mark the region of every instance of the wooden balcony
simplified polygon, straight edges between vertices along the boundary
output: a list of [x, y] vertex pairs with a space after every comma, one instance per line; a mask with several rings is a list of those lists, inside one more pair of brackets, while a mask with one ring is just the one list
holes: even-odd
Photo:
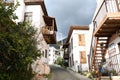
[[94, 32], [94, 35], [97, 37], [111, 37], [111, 35], [117, 32], [118, 30], [119, 32], [120, 26], [120, 13], [107, 13], [102, 20], [98, 25]]
[[43, 35], [45, 39], [48, 44], [56, 44], [56, 34], [57, 28], [55, 18], [47, 16], [43, 16], [46, 26], [43, 27], [42, 30]]
[[42, 33], [44, 38], [48, 45], [49, 44], [56, 44], [56, 31], [54, 31], [49, 28], [51, 26], [46, 26], [42, 28]]
[[109, 37], [113, 34], [117, 32], [116, 31], [120, 29], [120, 1], [118, 0], [104, 0], [99, 9], [98, 10], [98, 11], [93, 21], [94, 22], [95, 32], [94, 30], [94, 35], [97, 37]]
[[98, 65], [99, 65], [103, 62], [106, 52], [108, 45], [109, 38], [114, 34], [118, 32], [119, 30], [120, 32], [120, 1], [118, 0], [103, 0], [103, 2], [100, 6], [93, 20], [94, 26], [94, 33], [93, 33], [95, 37], [96, 40], [94, 46], [94, 50], [92, 58], [92, 62], [91, 67], [92, 65], [91, 69], [97, 69]]

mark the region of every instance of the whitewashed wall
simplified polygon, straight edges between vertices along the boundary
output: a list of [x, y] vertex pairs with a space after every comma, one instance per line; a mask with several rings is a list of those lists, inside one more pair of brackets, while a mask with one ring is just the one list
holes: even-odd
[[18, 1], [20, 5], [18, 7], [15, 12], [18, 17], [19, 18], [15, 21], [18, 22], [23, 22], [24, 21], [24, 17], [25, 7], [24, 0], [14, 0], [15, 5], [17, 1]]
[[44, 14], [40, 5], [29, 5], [28, 7], [28, 4], [25, 8], [25, 12], [32, 12], [32, 25], [36, 27], [37, 28], [39, 28], [45, 26], [44, 19], [43, 21], [43, 16]]
[[[87, 30], [73, 30], [73, 32], [71, 36], [71, 38], [73, 38], [73, 50], [71, 51], [70, 55], [72, 57], [72, 53], [73, 53], [73, 61], [74, 61], [74, 66], [71, 67], [75, 71], [78, 72], [78, 65], [80, 67], [81, 66], [81, 63], [80, 63], [80, 51], [86, 51], [86, 58], [87, 60], [86, 61], [87, 61], [87, 63], [86, 64], [82, 64], [82, 70], [88, 70], [88, 58], [87, 58], [87, 55], [89, 54], [89, 46], [90, 46], [90, 40], [89, 39], [88, 31]], [[80, 39], [78, 38], [78, 34], [85, 34], [85, 42], [86, 42], [85, 44], [86, 44], [86, 46], [79, 46], [79, 44], [78, 43], [80, 42], [78, 40]], [[71, 39], [70, 39], [71, 40]], [[71, 41], [70, 42], [71, 42]]]
[[[18, 0], [19, 2], [20, 6], [18, 6], [17, 10], [15, 12], [18, 17], [19, 18], [15, 21], [18, 22], [23, 22], [24, 20], [24, 16], [25, 12], [32, 12], [32, 25], [36, 30], [37, 28], [37, 35], [36, 33], [35, 37], [38, 42], [37, 47], [42, 53], [44, 50], [44, 54], [46, 49], [47, 51], [47, 58], [44, 57], [46, 56], [41, 56], [41, 58], [39, 58], [35, 61], [34, 62], [32, 65], [33, 71], [39, 74], [49, 74], [50, 70], [50, 69], [47, 64], [48, 63], [48, 59], [49, 47], [47, 43], [45, 41], [41, 32], [41, 28], [46, 25], [45, 24], [43, 17], [44, 14], [42, 9], [41, 6], [42, 5], [25, 5], [24, 0]], [[15, 5], [16, 3], [17, 0], [15, 0]]]
[[55, 51], [56, 49], [53, 47], [48, 48], [50, 49], [49, 56], [49, 64], [54, 64]]

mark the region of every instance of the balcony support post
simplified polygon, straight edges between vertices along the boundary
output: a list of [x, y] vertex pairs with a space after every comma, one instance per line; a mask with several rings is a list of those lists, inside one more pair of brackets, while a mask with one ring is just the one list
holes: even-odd
[[118, 0], [115, 0], [118, 12], [120, 12], [120, 6], [119, 8], [120, 3], [119, 5]]
[[104, 0], [106, 9], [106, 12], [108, 12], [107, 5], [107, 0]]

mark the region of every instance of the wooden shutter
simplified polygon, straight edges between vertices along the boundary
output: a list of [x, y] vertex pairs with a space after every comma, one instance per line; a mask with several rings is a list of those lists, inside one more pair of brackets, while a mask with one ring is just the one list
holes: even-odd
[[86, 52], [85, 51], [81, 51], [80, 54], [80, 63], [85, 64], [86, 62]]
[[85, 46], [85, 38], [84, 34], [80, 34], [78, 35], [79, 41], [78, 45], [79, 43], [79, 46]]

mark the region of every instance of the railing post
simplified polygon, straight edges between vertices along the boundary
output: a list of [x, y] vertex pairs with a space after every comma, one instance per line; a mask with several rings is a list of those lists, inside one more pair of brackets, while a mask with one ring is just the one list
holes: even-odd
[[104, 0], [106, 9], [106, 12], [108, 12], [107, 4], [107, 0]]
[[120, 8], [119, 5], [120, 5], [118, 1], [119, 0], [115, 0], [118, 12], [120, 12]]
[[97, 27], [97, 22], [95, 21], [93, 21], [93, 27], [94, 25], [93, 33]]
[[[119, 63], [118, 59], [118, 55], [116, 55], [116, 63], [119, 64]], [[117, 72], [118, 70], [119, 73], [119, 71], [118, 68], [119, 70], [119, 65], [118, 66]]]

